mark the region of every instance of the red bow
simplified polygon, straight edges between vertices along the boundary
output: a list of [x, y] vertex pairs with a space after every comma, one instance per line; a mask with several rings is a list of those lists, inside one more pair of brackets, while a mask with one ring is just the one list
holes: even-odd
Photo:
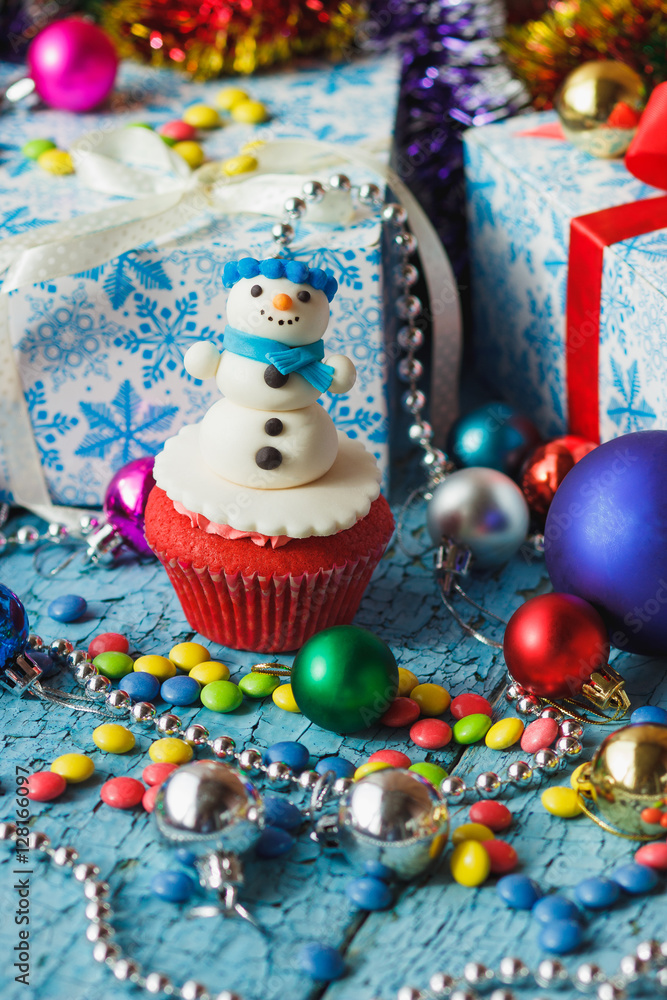
[[625, 163], [628, 170], [641, 181], [658, 188], [667, 189], [667, 81], [656, 86], [641, 117], [638, 129], [626, 154]]

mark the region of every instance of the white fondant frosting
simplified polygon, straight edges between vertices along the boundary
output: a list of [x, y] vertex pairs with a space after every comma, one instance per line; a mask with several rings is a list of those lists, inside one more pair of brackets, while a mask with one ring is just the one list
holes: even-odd
[[319, 479], [290, 489], [267, 490], [240, 486], [215, 474], [203, 459], [200, 446], [199, 424], [185, 426], [177, 435], [166, 442], [164, 449], [156, 458], [154, 472], [156, 483], [172, 500], [218, 524], [227, 524], [243, 532], [258, 532], [265, 535], [286, 535], [292, 538], [331, 535], [351, 527], [368, 513], [372, 502], [380, 493], [380, 473], [375, 459], [360, 442], [352, 440], [342, 433], [338, 432], [338, 452], [332, 467]]

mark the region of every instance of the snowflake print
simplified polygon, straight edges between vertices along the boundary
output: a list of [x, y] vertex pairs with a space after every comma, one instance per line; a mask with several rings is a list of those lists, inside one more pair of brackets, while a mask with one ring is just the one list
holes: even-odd
[[525, 341], [533, 346], [537, 357], [550, 359], [554, 350], [560, 350], [561, 342], [554, 325], [554, 313], [550, 295], [545, 296], [544, 300], [538, 299], [529, 289], [527, 293], [530, 317], [530, 321], [525, 332]]
[[21, 206], [0, 213], [0, 233], [9, 236], [18, 235], [28, 231], [42, 226], [49, 225], [50, 220], [33, 218], [33, 213], [28, 210], [27, 206]]
[[[166, 259], [180, 266], [184, 275], [189, 273], [190, 266], [194, 265], [195, 273], [194, 282], [202, 292], [205, 301], [208, 305], [216, 295], [220, 295], [223, 291], [222, 277], [225, 263], [231, 258], [229, 251], [222, 257], [217, 256], [208, 249], [204, 248], [196, 250], [176, 250]], [[238, 257], [250, 255], [239, 252]]]
[[290, 253], [291, 257], [296, 260], [302, 260], [307, 263], [309, 267], [317, 267], [327, 270], [332, 270], [340, 286], [348, 287], [354, 290], [361, 290], [363, 285], [358, 266], [350, 263], [356, 259], [356, 252], [352, 250], [333, 250], [322, 247], [316, 250], [308, 249]]
[[[364, 434], [369, 442], [382, 444], [388, 439], [388, 421], [382, 414], [373, 409], [362, 406], [353, 409], [348, 395], [337, 395], [329, 397], [327, 411], [334, 421], [338, 429], [345, 431], [350, 438], [357, 438], [360, 433]], [[373, 397], [368, 396], [365, 401], [368, 407], [372, 407], [374, 403]]]
[[367, 390], [373, 383], [382, 378], [386, 367], [386, 358], [384, 347], [378, 334], [381, 324], [381, 312], [379, 306], [365, 306], [356, 298], [341, 298], [336, 303], [336, 310], [327, 340], [329, 350], [347, 354], [355, 363], [359, 388], [362, 392]]
[[643, 396], [639, 399], [640, 391], [640, 384], [638, 374], [637, 362], [633, 361], [627, 370], [627, 381], [620, 366], [612, 356], [610, 360], [613, 374], [613, 385], [622, 398], [612, 397], [607, 414], [623, 432], [637, 431], [645, 428], [656, 419], [656, 415]]
[[66, 415], [60, 412], [50, 415], [48, 411], [44, 383], [38, 380], [25, 394], [35, 439], [40, 455], [42, 465], [57, 472], [63, 472], [64, 468], [59, 450], [56, 446], [58, 437], [63, 437], [78, 424], [78, 418]]
[[85, 458], [101, 458], [110, 460], [114, 471], [133, 459], [156, 453], [164, 442], [164, 436], [170, 427], [178, 410], [177, 406], [158, 405], [141, 399], [129, 380], [124, 380], [111, 404], [80, 402], [79, 406], [89, 425], [90, 430], [74, 453]]
[[143, 260], [133, 251], [119, 255], [111, 264], [99, 266], [74, 277], [86, 277], [98, 282], [108, 265], [109, 272], [103, 283], [103, 287], [113, 309], [121, 309], [130, 295], [136, 288], [136, 282], [145, 289], [154, 289], [171, 290], [172, 284], [159, 260]]

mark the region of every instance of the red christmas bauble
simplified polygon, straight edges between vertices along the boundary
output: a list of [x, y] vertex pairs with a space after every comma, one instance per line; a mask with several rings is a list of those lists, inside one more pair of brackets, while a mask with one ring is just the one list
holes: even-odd
[[583, 685], [596, 670], [608, 663], [610, 648], [606, 627], [600, 615], [589, 603], [573, 595], [558, 593], [550, 593], [530, 599], [512, 615], [506, 629], [504, 639], [504, 656], [510, 674], [519, 685], [534, 695], [556, 699], [576, 696], [581, 690]]
[[537, 523], [543, 526], [551, 503], [558, 488], [567, 474], [577, 462], [597, 446], [593, 443], [574, 435], [567, 435], [555, 439], [534, 449], [525, 461], [520, 474], [519, 484], [525, 496], [532, 515]]

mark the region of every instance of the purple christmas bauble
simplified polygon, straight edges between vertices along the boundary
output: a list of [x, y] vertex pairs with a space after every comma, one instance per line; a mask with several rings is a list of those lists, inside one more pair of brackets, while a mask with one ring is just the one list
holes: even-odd
[[108, 522], [118, 530], [128, 544], [141, 556], [153, 556], [152, 550], [148, 546], [144, 536], [145, 509], [148, 497], [155, 483], [153, 476], [154, 456], [148, 456], [133, 461], [124, 466], [114, 475], [107, 488], [104, 503], [104, 509]]
[[557, 490], [548, 513], [545, 530], [545, 555], [547, 568], [555, 590], [576, 595], [588, 601], [599, 611], [608, 627], [612, 644], [625, 651], [656, 655], [667, 655], [667, 431], [644, 431], [625, 435], [603, 444], [587, 455], [573, 467]]

